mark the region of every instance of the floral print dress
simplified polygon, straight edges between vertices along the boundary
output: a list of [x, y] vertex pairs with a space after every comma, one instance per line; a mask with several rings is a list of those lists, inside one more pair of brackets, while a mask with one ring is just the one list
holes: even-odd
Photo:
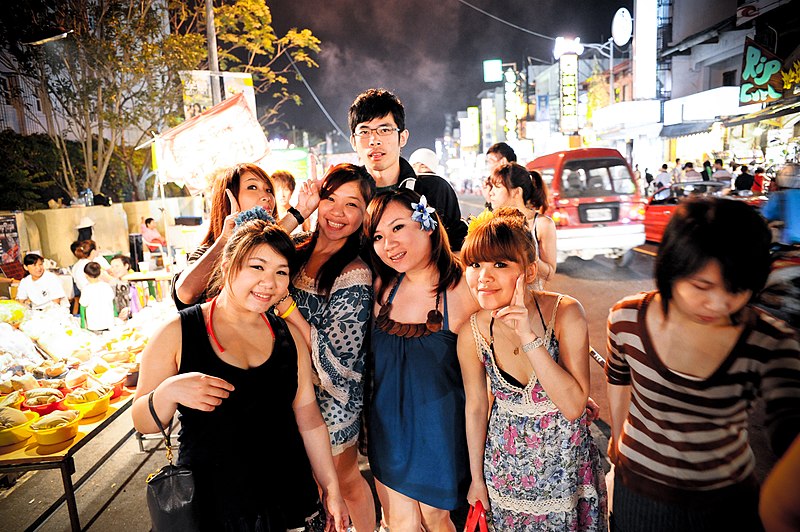
[[[474, 314], [471, 323], [479, 357], [489, 377], [494, 400], [489, 421], [484, 458], [484, 472], [491, 508], [493, 524], [497, 531], [607, 531], [607, 500], [604, 476], [599, 455], [585, 420], [585, 414], [575, 421], [569, 421], [556, 407], [534, 375], [524, 387], [508, 382], [512, 379], [498, 367], [490, 345], [480, 333]], [[558, 342], [553, 336], [553, 327], [560, 296], [545, 334], [545, 344], [553, 359], [558, 361]]]
[[300, 311], [311, 327], [311, 355], [314, 371], [316, 395], [320, 410], [328, 428], [333, 455], [339, 454], [349, 447], [356, 444], [360, 430], [364, 398], [364, 385], [363, 376], [365, 367], [366, 339], [372, 304], [372, 275], [366, 264], [358, 260], [358, 267], [348, 267], [335, 281], [328, 298], [316, 289], [316, 282], [302, 270], [295, 276], [292, 295]]

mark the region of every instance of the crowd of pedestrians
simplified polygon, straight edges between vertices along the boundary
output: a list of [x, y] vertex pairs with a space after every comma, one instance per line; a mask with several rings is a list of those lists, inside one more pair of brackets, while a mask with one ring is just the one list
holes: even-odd
[[[748, 205], [716, 198], [693, 200], [677, 208], [656, 259], [656, 290], [622, 299], [609, 313], [607, 382], [613, 436], [608, 449], [617, 474], [612, 495], [608, 493], [598, 451], [587, 427], [597, 413], [590, 397], [588, 324], [582, 304], [570, 296], [545, 290], [555, 271], [555, 227], [547, 216], [547, 187], [499, 147], [489, 155], [497, 160], [485, 185], [487, 209], [468, 226], [463, 222], [454, 190], [425, 163], [419, 175], [400, 154], [408, 138], [403, 105], [391, 92], [373, 89], [358, 95], [349, 111], [351, 142], [364, 166], [336, 165], [317, 183], [303, 182], [295, 207], [283, 205], [279, 222], [273, 179], [256, 165], [239, 165], [224, 172], [214, 182], [210, 231], [173, 286], [180, 313], [162, 328], [144, 350], [133, 410], [134, 426], [144, 433], [158, 430], [147, 403], [164, 426], [177, 411], [182, 422], [180, 463], [194, 470], [201, 527], [208, 530], [373, 530], [377, 524], [390, 531], [453, 531], [450, 510], [481, 502], [495, 530], [760, 530], [759, 497], [747, 431], [748, 411], [758, 396], [765, 400], [773, 450], [790, 458], [776, 481], [793, 483], [800, 429], [800, 342], [797, 331], [752, 304], [768, 275], [770, 238], [767, 225]], [[763, 523], [798, 524], [798, 507], [770, 499]], [[383, 512], [376, 516], [370, 491], [358, 468], [358, 449], [368, 457]], [[242, 468], [242, 443], [230, 436], [252, 426], [246, 433], [262, 435]], [[288, 236], [316, 211], [314, 232]]]

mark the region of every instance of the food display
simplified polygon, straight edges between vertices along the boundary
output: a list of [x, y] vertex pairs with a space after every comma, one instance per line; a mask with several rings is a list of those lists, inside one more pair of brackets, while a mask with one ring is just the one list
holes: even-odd
[[27, 440], [31, 435], [30, 425], [40, 416], [34, 412], [29, 411], [21, 412], [18, 410], [10, 408], [0, 408], [0, 451], [3, 446], [13, 445]]
[[4, 396], [0, 397], [0, 407], [4, 407], [19, 408], [24, 399], [24, 396], [21, 391], [14, 391]]
[[39, 445], [53, 445], [64, 442], [74, 437], [77, 433], [79, 420], [83, 417], [82, 413], [76, 410], [66, 410], [64, 411], [57, 411], [43, 416], [38, 420], [32, 423], [30, 427]]
[[[81, 419], [104, 415], [113, 401], [137, 383], [140, 357], [152, 333], [177, 312], [172, 302], [166, 301], [148, 306], [126, 322], [119, 322], [111, 329], [100, 334], [80, 328], [80, 320], [59, 307], [31, 313], [17, 304], [0, 301], [0, 409], [13, 410], [8, 416], [8, 426], [0, 426], [0, 446], [17, 443], [35, 435], [38, 445], [51, 445], [67, 441], [77, 434]], [[5, 451], [0, 447], [0, 456]]]
[[17, 426], [27, 422], [27, 418], [23, 412], [14, 408], [2, 407], [0, 410], [0, 428], [5, 429]]

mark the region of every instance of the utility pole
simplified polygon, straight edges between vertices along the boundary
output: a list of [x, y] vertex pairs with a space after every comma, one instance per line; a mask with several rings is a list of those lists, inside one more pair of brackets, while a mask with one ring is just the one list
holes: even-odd
[[212, 93], [212, 104], [215, 105], [221, 102], [220, 81], [220, 74], [217, 50], [217, 46], [213, 6], [213, 0], [206, 0], [207, 34], [207, 42], [210, 77]]

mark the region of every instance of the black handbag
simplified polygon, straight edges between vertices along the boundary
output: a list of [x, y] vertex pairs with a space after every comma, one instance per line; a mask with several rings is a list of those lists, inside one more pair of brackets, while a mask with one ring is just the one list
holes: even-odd
[[152, 531], [156, 532], [165, 531], [195, 531], [199, 530], [198, 520], [194, 512], [193, 503], [195, 495], [195, 484], [192, 472], [186, 467], [174, 465], [170, 437], [166, 432], [155, 411], [153, 404], [153, 391], [148, 396], [148, 405], [152, 416], [162, 433], [166, 450], [168, 464], [148, 476], [147, 481], [147, 500], [152, 526]]

